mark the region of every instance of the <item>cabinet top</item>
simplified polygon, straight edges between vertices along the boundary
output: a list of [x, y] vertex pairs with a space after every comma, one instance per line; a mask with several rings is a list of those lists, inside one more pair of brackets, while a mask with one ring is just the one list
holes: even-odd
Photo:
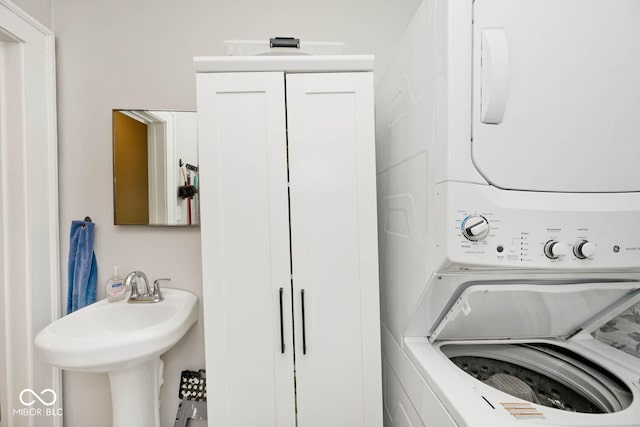
[[290, 55], [274, 56], [267, 55], [263, 56], [199, 56], [193, 57], [196, 73], [227, 72], [273, 71], [292, 72], [340, 72], [373, 71], [374, 61], [374, 55]]

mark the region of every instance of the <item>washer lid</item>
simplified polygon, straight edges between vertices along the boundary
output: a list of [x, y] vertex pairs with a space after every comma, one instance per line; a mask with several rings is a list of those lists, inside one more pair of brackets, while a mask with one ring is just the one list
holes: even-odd
[[436, 322], [429, 337], [430, 342], [441, 340], [518, 339], [551, 338], [559, 337], [568, 338], [596, 323], [602, 324], [640, 299], [640, 282], [573, 283], [569, 284], [483, 284], [476, 282], [466, 287], [461, 287], [458, 293], [448, 303]]

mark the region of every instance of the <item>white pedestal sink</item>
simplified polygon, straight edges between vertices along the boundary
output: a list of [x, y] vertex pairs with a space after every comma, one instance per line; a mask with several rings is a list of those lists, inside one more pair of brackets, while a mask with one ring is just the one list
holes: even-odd
[[108, 372], [110, 380], [113, 410], [113, 427], [146, 427], [159, 426], [159, 390], [162, 383], [163, 363], [159, 357], [179, 341], [198, 318], [197, 297], [192, 293], [178, 289], [164, 288], [162, 292], [165, 299], [157, 303], [146, 303], [128, 304], [126, 300], [110, 303], [105, 299], [77, 311], [50, 324], [37, 335], [35, 341], [36, 348], [47, 362], [62, 369], [90, 372]]

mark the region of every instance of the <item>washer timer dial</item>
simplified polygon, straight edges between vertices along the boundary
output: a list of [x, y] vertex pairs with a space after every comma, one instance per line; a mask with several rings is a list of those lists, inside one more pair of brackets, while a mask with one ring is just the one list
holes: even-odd
[[479, 215], [469, 215], [462, 220], [461, 227], [461, 231], [463, 236], [467, 239], [471, 241], [479, 241], [485, 238], [489, 234], [490, 228], [488, 220], [484, 217]]

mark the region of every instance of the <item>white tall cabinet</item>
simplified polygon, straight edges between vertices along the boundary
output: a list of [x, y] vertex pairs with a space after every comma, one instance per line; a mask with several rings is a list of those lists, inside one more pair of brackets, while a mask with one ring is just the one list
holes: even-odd
[[196, 57], [203, 272], [203, 299], [208, 392], [209, 427], [380, 427], [382, 418], [373, 106], [373, 57], [366, 56], [291, 57]]

